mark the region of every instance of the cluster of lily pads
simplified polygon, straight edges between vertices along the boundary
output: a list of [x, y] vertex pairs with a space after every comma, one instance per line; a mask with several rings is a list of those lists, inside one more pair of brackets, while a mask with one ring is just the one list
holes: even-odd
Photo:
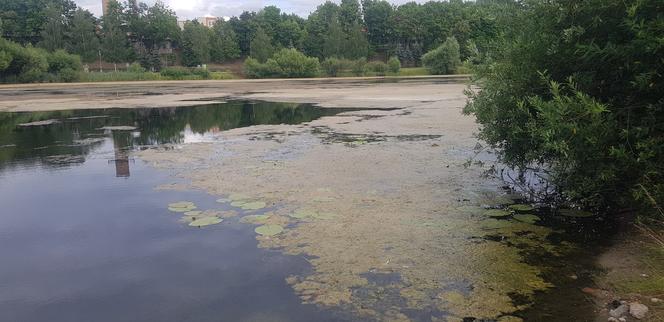
[[184, 220], [189, 222], [189, 226], [196, 227], [201, 227], [208, 226], [221, 223], [223, 219], [219, 217], [219, 213], [215, 211], [202, 211], [196, 210], [197, 206], [193, 202], [185, 201], [179, 201], [181, 202], [172, 203], [168, 205], [168, 209], [173, 212], [182, 213]]
[[266, 202], [253, 200], [248, 196], [241, 194], [232, 194], [227, 198], [222, 198], [217, 200], [217, 202], [222, 203], [230, 202], [230, 205], [234, 207], [240, 208], [244, 210], [259, 210], [264, 208], [267, 206]]
[[[283, 232], [283, 227], [279, 225], [269, 224], [264, 224], [266, 220], [272, 216], [271, 212], [266, 214], [244, 216], [240, 221], [244, 223], [257, 224], [261, 225], [253, 230], [258, 234], [264, 236], [274, 236]], [[218, 203], [230, 203], [231, 206], [243, 209], [243, 210], [252, 211], [259, 210], [268, 206], [264, 201], [257, 201], [246, 195], [240, 194], [232, 194], [227, 198], [222, 198], [217, 200]]]

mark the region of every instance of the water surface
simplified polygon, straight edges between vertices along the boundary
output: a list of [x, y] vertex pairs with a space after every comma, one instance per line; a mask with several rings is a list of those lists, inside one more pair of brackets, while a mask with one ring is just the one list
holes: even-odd
[[[179, 216], [166, 210], [167, 203], [183, 200], [193, 201], [202, 208], [215, 209], [224, 208], [213, 197], [200, 192], [154, 191], [155, 186], [173, 181], [166, 173], [162, 173], [131, 157], [129, 151], [140, 147], [171, 143], [183, 144], [207, 140], [214, 132], [258, 124], [296, 124], [339, 112], [304, 105], [252, 102], [232, 102], [224, 104], [160, 109], [116, 109], [0, 114], [0, 259], [0, 321], [320, 321], [341, 319], [310, 305], [302, 305], [284, 279], [290, 274], [307, 274], [306, 260], [258, 248], [252, 227], [229, 220], [220, 225], [198, 229], [178, 223]], [[26, 123], [54, 119], [50, 126], [19, 126]], [[130, 126], [122, 130], [109, 130], [108, 126]]]

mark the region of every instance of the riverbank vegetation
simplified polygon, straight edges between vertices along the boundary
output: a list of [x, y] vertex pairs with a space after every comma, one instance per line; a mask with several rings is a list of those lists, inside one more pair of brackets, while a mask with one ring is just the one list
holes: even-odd
[[[361, 76], [402, 75], [396, 69], [396, 63], [405, 68], [404, 75], [449, 73], [455, 70], [422, 69], [422, 56], [436, 49], [451, 36], [459, 42], [458, 62], [472, 62], [489, 49], [488, 41], [498, 35], [506, 19], [505, 14], [515, 5], [510, 1], [445, 2], [411, 3], [397, 6], [382, 0], [345, 0], [338, 4], [329, 1], [322, 4], [306, 18], [282, 12], [277, 6], [268, 6], [257, 12], [246, 12], [226, 20], [220, 19], [210, 29], [196, 21], [188, 21], [180, 28], [175, 12], [159, 1], [151, 5], [131, 0], [124, 2], [110, 1], [105, 16], [96, 17], [70, 0], [8, 0], [0, 2], [0, 35], [5, 39], [21, 46], [39, 48], [47, 52], [62, 50], [79, 57], [83, 65], [74, 77], [63, 76], [61, 81], [75, 81], [79, 79], [153, 79], [155, 75], [127, 70], [126, 65], [137, 62], [148, 72], [159, 72], [163, 68], [175, 66], [196, 67], [211, 64], [234, 64], [237, 60], [254, 59], [262, 64], [284, 49], [293, 49], [324, 64], [326, 60], [353, 61], [355, 68], [347, 64], [336, 73], [307, 73], [307, 77], [320, 76]], [[112, 64], [113, 75], [77, 75], [90, 70], [108, 69], [108, 64]], [[1, 71], [4, 82], [24, 82], [49, 81], [45, 79], [13, 78]], [[254, 69], [255, 64], [247, 68], [234, 70], [241, 74], [241, 70]], [[275, 77], [279, 73], [269, 72], [267, 77]], [[390, 58], [393, 63], [384, 69]]]
[[664, 204], [664, 73], [664, 43], [660, 40], [664, 30], [662, 1], [650, 0], [638, 1], [596, 0], [580, 2], [560, 0], [546, 2], [526, 1], [516, 13], [516, 18], [489, 46], [496, 49], [474, 69], [476, 82], [483, 90], [472, 93], [465, 112], [474, 114], [481, 125], [480, 137], [498, 150], [501, 160], [507, 165], [524, 173], [534, 173], [536, 178], [553, 186], [543, 201], [593, 209], [606, 213], [640, 213], [652, 225], [662, 224], [664, 217], [658, 205]]

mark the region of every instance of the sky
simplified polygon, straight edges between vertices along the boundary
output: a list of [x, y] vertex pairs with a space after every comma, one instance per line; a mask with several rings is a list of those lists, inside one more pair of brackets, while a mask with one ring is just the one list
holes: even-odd
[[[322, 4], [325, 0], [316, 0], [312, 1], [302, 0], [273, 0], [269, 1], [259, 0], [161, 0], [177, 13], [178, 17], [183, 20], [188, 19], [193, 19], [207, 15], [222, 17], [238, 16], [244, 11], [257, 11], [266, 6], [274, 5], [280, 8], [283, 12], [290, 13], [294, 13], [303, 17], [307, 17], [309, 13], [315, 10], [318, 5]], [[89, 10], [96, 16], [100, 16], [102, 12], [101, 0], [74, 0], [78, 6]], [[408, 2], [412, 2], [412, 0], [392, 0], [391, 3], [396, 4], [400, 4]], [[144, 0], [144, 2], [151, 4], [156, 0]], [[333, 2], [339, 3], [338, 0]]]

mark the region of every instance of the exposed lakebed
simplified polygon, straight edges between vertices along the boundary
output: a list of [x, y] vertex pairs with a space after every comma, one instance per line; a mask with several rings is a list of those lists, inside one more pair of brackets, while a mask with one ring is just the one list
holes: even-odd
[[[522, 318], [591, 320], [590, 308], [575, 289], [589, 280], [589, 263], [569, 259], [590, 252], [562, 229], [567, 220], [550, 220], [545, 212], [524, 205], [510, 206], [519, 197], [502, 190], [500, 181], [480, 177], [481, 170], [462, 166], [474, 154], [471, 133], [424, 126], [420, 114], [431, 110], [404, 111], [391, 109], [356, 114], [339, 109], [319, 109], [309, 105], [256, 102], [233, 102], [195, 107], [157, 109], [97, 110], [0, 114], [0, 201], [3, 207], [0, 231], [0, 253], [8, 264], [0, 267], [0, 316], [3, 320], [190, 321], [457, 320], [469, 317], [509, 320]], [[422, 129], [401, 120], [413, 118]], [[375, 130], [381, 121], [385, 129]]]

